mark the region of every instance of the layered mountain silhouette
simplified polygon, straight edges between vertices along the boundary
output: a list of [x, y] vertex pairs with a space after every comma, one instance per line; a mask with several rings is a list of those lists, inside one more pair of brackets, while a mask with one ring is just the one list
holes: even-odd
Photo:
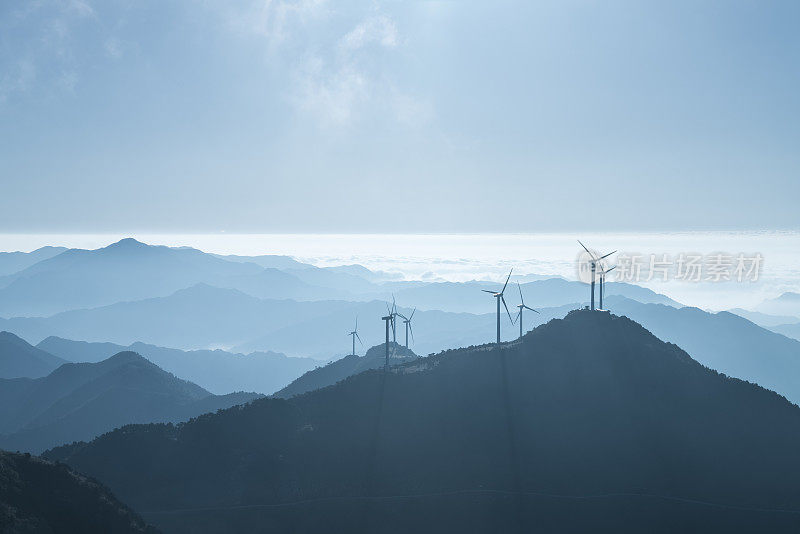
[[115, 430], [88, 443], [61, 447], [46, 454], [101, 480], [149, 520], [171, 532], [410, 532], [646, 532], [796, 532], [800, 525], [800, 491], [796, 473], [800, 471], [800, 409], [775, 393], [706, 368], [675, 345], [662, 342], [634, 321], [607, 313], [578, 311], [542, 326], [500, 350], [490, 345], [450, 351], [393, 367], [388, 373], [370, 369], [331, 386], [287, 399], [268, 398], [178, 425], [144, 425]]
[[800, 322], [800, 319], [790, 316], [774, 315], [752, 311], [740, 308], [734, 308], [727, 311], [740, 316], [758, 325], [769, 329], [781, 325]]
[[765, 300], [755, 308], [755, 311], [768, 314], [776, 315], [791, 316], [800, 320], [800, 293], [792, 292], [786, 292], [775, 298]]
[[[360, 266], [320, 268], [280, 256], [220, 256], [185, 247], [175, 248], [148, 245], [129, 238], [95, 250], [69, 249], [0, 278], [0, 315], [7, 317], [44, 317], [71, 310], [105, 306], [121, 302], [163, 297], [196, 284], [204, 284], [241, 291], [249, 295], [266, 299], [323, 300], [335, 299], [365, 301], [390, 298], [393, 291], [401, 301], [413, 302], [420, 309], [475, 313], [484, 313], [486, 305], [480, 290], [497, 285], [489, 282], [435, 283], [392, 281], [387, 273], [374, 273]], [[522, 288], [537, 307], [554, 307], [586, 300], [585, 285], [556, 277], [524, 283]], [[608, 283], [608, 295], [617, 294], [642, 301], [678, 305], [674, 301], [647, 289], [625, 283]], [[52, 330], [48, 335], [62, 335]]]
[[770, 330], [796, 340], [800, 340], [800, 323], [793, 323], [789, 324], [783, 324], [774, 326], [770, 328]]
[[3, 331], [0, 335], [0, 378], [17, 378], [21, 377], [38, 378], [46, 375], [67, 361], [43, 350], [32, 346], [24, 340], [9, 332]]
[[176, 249], [160, 246], [150, 246], [129, 238], [96, 250], [71, 249], [19, 272], [0, 279], [0, 314], [26, 315], [30, 316], [47, 315], [71, 309], [98, 306], [125, 300], [132, 300], [171, 293], [186, 286], [188, 281], [204, 281], [211, 277], [217, 277], [257, 273], [263, 269], [255, 265], [227, 262], [192, 249]]
[[70, 249], [18, 272], [0, 278], [0, 313], [4, 316], [46, 316], [73, 309], [96, 307], [120, 302], [167, 295], [198, 283], [208, 283], [222, 287], [245, 288], [258, 296], [268, 296], [275, 298], [325, 296], [325, 289], [312, 287], [291, 275], [275, 269], [266, 269], [256, 264], [228, 261], [192, 248], [173, 248], [162, 246], [151, 246], [129, 238], [96, 250]]
[[800, 403], [800, 342], [758, 326], [740, 316], [727, 312], [711, 313], [692, 307], [677, 308], [655, 304], [644, 304], [628, 299], [617, 297], [608, 297], [608, 307], [615, 313], [626, 316], [642, 324], [660, 338], [675, 343], [688, 352], [700, 363], [728, 375], [753, 382], [784, 395], [794, 403]]
[[221, 396], [215, 396], [193, 383], [179, 379], [133, 352], [121, 352], [99, 363], [64, 364], [46, 377], [35, 379], [20, 378], [0, 380], [0, 449], [37, 452], [53, 446], [78, 440], [86, 440], [118, 427], [132, 423], [182, 421], [198, 415], [250, 401], [259, 396], [252, 393], [237, 393]]
[[126, 346], [111, 343], [74, 341], [52, 336], [40, 342], [37, 347], [72, 362], [99, 362], [121, 351], [136, 352], [168, 372], [197, 384], [215, 394], [223, 394], [239, 391], [253, 391], [265, 394], [271, 394], [318, 365], [320, 361], [309, 358], [288, 357], [283, 354], [271, 352], [253, 352], [247, 355], [219, 350], [203, 350], [185, 351], [151, 345], [139, 342]]
[[[340, 301], [300, 302], [289, 300], [271, 300], [259, 299], [236, 290], [218, 288], [201, 283], [178, 291], [168, 296], [129, 302], [123, 302], [97, 308], [64, 312], [45, 319], [31, 319], [33, 326], [40, 330], [43, 323], [50, 326], [51, 334], [62, 338], [112, 342], [125, 345], [141, 341], [163, 346], [183, 348], [203, 348], [211, 346], [232, 346], [270, 329], [274, 329], [350, 307], [352, 303]], [[24, 323], [17, 319], [15, 332], [25, 336]]]
[[[482, 290], [498, 290], [500, 286], [496, 283], [484, 282], [439, 282], [424, 285], [415, 284], [410, 287], [405, 283], [392, 283], [386, 285], [393, 290], [398, 302], [411, 302], [420, 309], [446, 310], [456, 312], [485, 313], [492, 303], [487, 306], [486, 297]], [[588, 303], [589, 293], [586, 284], [561, 278], [549, 278], [521, 284], [525, 299], [532, 307], [557, 307], [574, 303]], [[644, 303], [656, 303], [679, 306], [674, 300], [645, 288], [631, 284], [614, 282], [606, 284], [606, 295], [618, 295], [637, 300]], [[510, 301], [516, 301], [516, 289], [512, 288], [506, 298]]]
[[61, 247], [45, 246], [28, 253], [22, 252], [0, 252], [0, 276], [6, 276], [20, 271], [27, 268], [36, 263], [50, 258], [59, 254], [68, 249]]
[[[276, 351], [292, 356], [308, 356], [328, 360], [333, 347], [340, 345], [342, 354], [349, 352], [349, 340], [343, 335], [352, 328], [355, 317], [373, 317], [371, 321], [362, 320], [359, 326], [366, 343], [383, 340], [384, 334], [381, 315], [386, 313], [385, 301], [356, 302], [344, 301], [329, 301], [301, 302], [290, 300], [258, 299], [236, 290], [217, 288], [202, 283], [166, 297], [119, 303], [99, 308], [66, 312], [47, 318], [0, 320], [0, 326], [10, 328], [20, 335], [39, 342], [47, 336], [37, 338], [34, 334], [49, 331], [61, 338], [108, 342], [126, 346], [139, 341], [151, 344], [186, 349], [209, 347], [231, 347], [234, 352]], [[494, 314], [475, 315], [463, 313], [418, 310], [414, 318], [414, 330], [420, 352], [431, 352], [450, 347], [479, 343], [494, 336]], [[561, 316], [578, 305], [551, 310], [542, 309], [542, 317]], [[509, 340], [515, 338], [517, 330], [509, 324], [502, 330]], [[403, 313], [410, 313], [411, 309], [401, 308]], [[493, 302], [487, 300], [490, 309]]]
[[[367, 370], [384, 368], [386, 360], [386, 344], [384, 343], [370, 348], [364, 356], [350, 355], [307, 372], [276, 393], [277, 397], [287, 398], [335, 384], [344, 379]], [[389, 342], [389, 365], [393, 366], [410, 361], [419, 357], [413, 351], [393, 342]]]
[[147, 525], [138, 514], [116, 499], [110, 491], [99, 483], [73, 471], [63, 464], [55, 464], [37, 457], [0, 451], [0, 531], [7, 533], [44, 533], [67, 532], [92, 534], [125, 533], [156, 534], [158, 530]]

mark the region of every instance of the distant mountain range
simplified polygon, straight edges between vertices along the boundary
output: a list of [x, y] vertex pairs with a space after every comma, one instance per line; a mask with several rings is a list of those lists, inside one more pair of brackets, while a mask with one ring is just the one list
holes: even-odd
[[98, 308], [65, 312], [46, 318], [0, 320], [0, 326], [9, 328], [30, 340], [41, 341], [32, 334], [46, 328], [49, 334], [64, 338], [92, 341], [106, 341], [126, 345], [140, 341], [162, 346], [188, 349], [214, 347], [231, 347], [265, 332], [349, 308], [353, 303], [342, 301], [299, 302], [291, 300], [266, 300], [247, 295], [237, 290], [217, 288], [202, 283], [189, 288], [180, 290], [168, 296], [128, 302], [122, 302]]
[[792, 339], [800, 341], [800, 323], [793, 323], [791, 324], [783, 324], [771, 327], [770, 326], [770, 330], [783, 335]]
[[147, 525], [138, 514], [119, 501], [109, 490], [97, 482], [73, 471], [63, 464], [56, 464], [34, 456], [0, 451], [0, 531], [7, 533], [38, 533], [129, 534], [157, 534], [158, 530]]
[[[389, 283], [386, 288], [392, 288], [398, 303], [415, 306], [425, 310], [443, 310], [456, 312], [481, 313], [491, 310], [491, 304], [482, 290], [499, 290], [502, 284], [487, 282], [441, 282], [409, 287], [402, 283]], [[589, 304], [589, 288], [586, 284], [561, 278], [549, 278], [526, 283], [521, 285], [526, 303], [535, 308], [557, 307], [572, 303]], [[606, 286], [606, 296], [619, 295], [645, 303], [655, 303], [676, 306], [682, 306], [670, 298], [642, 287], [630, 284], [610, 282]], [[517, 287], [508, 287], [506, 299], [510, 302], [518, 303]]]
[[22, 377], [35, 378], [45, 376], [67, 361], [41, 349], [32, 346], [22, 339], [10, 332], [2, 331], [0, 335], [0, 378], [18, 378]]
[[[198, 284], [238, 290], [251, 296], [267, 299], [370, 301], [376, 299], [389, 299], [394, 292], [400, 303], [426, 310], [443, 310], [453, 312], [483, 313], [487, 308], [485, 299], [480, 290], [498, 285], [490, 282], [436, 283], [393, 281], [388, 273], [376, 273], [357, 265], [320, 268], [282, 256], [218, 256], [187, 247], [175, 248], [147, 245], [132, 239], [123, 240], [96, 250], [69, 249], [0, 278], [0, 315], [6, 317], [45, 317], [72, 310], [101, 307], [117, 303], [163, 297]], [[555, 278], [528, 275], [522, 289], [536, 307], [553, 307], [586, 300], [586, 284]], [[622, 283], [608, 283], [607, 295], [617, 294], [648, 303], [679, 304], [668, 298], [641, 287]]]
[[208, 283], [223, 287], [244, 289], [257, 296], [276, 298], [330, 298], [343, 292], [310, 286], [292, 275], [276, 269], [266, 269], [253, 263], [227, 261], [192, 248], [174, 248], [147, 245], [132, 239], [124, 239], [107, 247], [95, 250], [70, 249], [13, 274], [0, 277], [0, 313], [4, 316], [47, 316], [72, 309], [91, 308], [121, 302], [168, 295], [198, 283]]
[[[68, 339], [111, 342], [125, 346], [140, 341], [156, 345], [186, 349], [210, 347], [232, 347], [235, 352], [276, 351], [292, 356], [310, 356], [324, 360], [349, 352], [350, 344], [345, 334], [351, 330], [356, 316], [361, 317], [362, 339], [369, 344], [383, 341], [384, 333], [380, 317], [386, 310], [386, 302], [317, 301], [305, 302], [286, 300], [259, 299], [235, 290], [217, 288], [200, 284], [165, 297], [120, 303], [93, 309], [69, 311], [46, 318], [0, 320], [0, 326], [37, 343], [50, 335]], [[494, 336], [494, 313], [482, 315], [434, 311], [417, 311], [413, 325], [418, 352], [431, 352], [450, 347], [479, 343]], [[518, 330], [509, 323], [503, 327], [504, 337], [514, 339]], [[557, 310], [561, 316], [576, 305]], [[342, 349], [338, 352], [329, 352], [338, 345]], [[487, 300], [490, 311], [493, 303]], [[546, 318], [549, 310], [542, 310]], [[400, 308], [410, 314], [410, 309]]]
[[71, 362], [97, 362], [123, 351], [136, 352], [163, 369], [179, 377], [195, 383], [214, 394], [224, 394], [240, 391], [252, 391], [265, 394], [273, 393], [304, 373], [318, 366], [321, 362], [308, 358], [287, 357], [283, 354], [270, 352], [254, 352], [246, 355], [218, 350], [204, 350], [186, 351], [155, 346], [139, 342], [126, 346], [111, 343], [74, 341], [51, 336], [40, 342], [37, 347]]
[[[335, 384], [344, 379], [370, 369], [379, 369], [384, 367], [386, 361], [386, 344], [384, 343], [370, 348], [364, 356], [350, 355], [307, 372], [276, 393], [276, 397], [287, 398]], [[418, 358], [414, 352], [398, 344], [390, 342], [389, 347], [389, 365], [395, 366]]]
[[640, 323], [660, 338], [676, 344], [689, 353], [700, 363], [725, 374], [755, 383], [784, 395], [794, 403], [800, 403], [800, 342], [758, 326], [742, 317], [728, 312], [710, 313], [691, 307], [678, 308], [656, 304], [644, 304], [628, 299], [617, 297], [609, 297], [608, 306], [614, 313], [626, 316]]
[[792, 316], [796, 322], [800, 321], [800, 293], [792, 292], [786, 292], [775, 298], [766, 300], [755, 307], [755, 311], [767, 314], [775, 315]]
[[45, 377], [35, 379], [21, 378], [0, 380], [0, 449], [36, 452], [61, 444], [79, 440], [85, 440], [126, 424], [150, 422], [178, 422], [208, 412], [248, 402], [260, 396], [253, 393], [237, 393], [221, 396], [213, 395], [195, 384], [174, 377], [134, 352], [122, 352], [98, 363], [64, 364]]
[[243, 407], [201, 417], [181, 425], [143, 425], [117, 430], [87, 443], [61, 447], [46, 454], [101, 480], [151, 522], [169, 532], [219, 532], [264, 530], [272, 532], [531, 532], [796, 532], [800, 526], [800, 455], [800, 409], [771, 391], [709, 370], [673, 344], [665, 343], [631, 320], [606, 313], [578, 311], [544, 325], [500, 350], [490, 345], [450, 351], [392, 368], [389, 373], [372, 369], [328, 387], [287, 399], [261, 399]]
[[66, 248], [62, 247], [45, 246], [28, 253], [22, 252], [0, 252], [0, 276], [4, 276], [16, 273], [31, 266], [36, 263], [53, 257], [67, 250]]
[[727, 310], [731, 313], [741, 316], [758, 325], [770, 329], [774, 327], [791, 323], [796, 323], [800, 322], [800, 319], [792, 316], [784, 315], [774, 315], [738, 308]]

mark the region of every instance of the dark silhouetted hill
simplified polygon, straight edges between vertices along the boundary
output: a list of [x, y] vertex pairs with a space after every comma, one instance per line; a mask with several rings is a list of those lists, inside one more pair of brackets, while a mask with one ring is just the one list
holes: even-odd
[[268, 398], [179, 425], [142, 425], [116, 430], [88, 443], [62, 447], [46, 453], [98, 478], [155, 524], [171, 532], [460, 532], [797, 532], [800, 527], [800, 409], [775, 393], [706, 368], [673, 344], [662, 342], [634, 321], [606, 313], [579, 311], [542, 326], [499, 351], [488, 345], [445, 352], [382, 371], [368, 370], [331, 386], [287, 399]]
[[[286, 398], [335, 384], [344, 379], [367, 370], [383, 368], [386, 360], [386, 344], [382, 343], [369, 349], [364, 356], [350, 355], [307, 372], [276, 393], [274, 396]], [[390, 352], [389, 365], [396, 365], [410, 361], [419, 357], [413, 351], [391, 341], [389, 347]]]
[[21, 377], [36, 378], [47, 375], [66, 361], [43, 350], [32, 346], [24, 340], [9, 332], [3, 331], [0, 335], [0, 378], [17, 378]]
[[139, 342], [126, 346], [110, 343], [75, 341], [50, 336], [36, 346], [72, 362], [97, 362], [119, 352], [128, 350], [140, 354], [163, 369], [179, 377], [195, 383], [215, 394], [223, 394], [238, 391], [253, 391], [265, 394], [271, 394], [318, 365], [320, 361], [309, 358], [288, 357], [283, 354], [271, 352], [254, 352], [246, 355], [218, 350], [199, 350], [189, 351], [160, 347]]
[[64, 364], [46, 377], [35, 379], [0, 379], [0, 448], [36, 452], [60, 444], [89, 439], [115, 428], [132, 423], [180, 421], [208, 412], [253, 400], [259, 395], [250, 393], [237, 393], [217, 397], [195, 384], [174, 377], [134, 352], [121, 352], [99, 363]]
[[66, 533], [105, 534], [146, 533], [155, 534], [157, 530], [145, 524], [140, 516], [115, 498], [104, 486], [69, 469], [66, 465], [53, 463], [34, 456], [4, 452], [0, 451], [0, 530], [4, 533]]

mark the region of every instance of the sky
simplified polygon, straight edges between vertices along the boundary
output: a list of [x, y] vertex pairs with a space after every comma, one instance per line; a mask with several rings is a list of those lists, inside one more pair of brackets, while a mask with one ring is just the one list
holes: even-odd
[[628, 231], [666, 231], [720, 229], [799, 229], [797, 202], [800, 191], [800, 3], [793, 1], [472, 1], [238, 0], [228, 1], [108, 0], [20, 1], [0, 1], [0, 225], [6, 233], [204, 232], [350, 233]]

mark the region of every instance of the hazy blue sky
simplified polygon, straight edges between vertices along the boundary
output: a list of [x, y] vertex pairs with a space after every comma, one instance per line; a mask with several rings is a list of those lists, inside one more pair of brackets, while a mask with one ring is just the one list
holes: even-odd
[[252, 231], [343, 232], [496, 231], [528, 232], [586, 229], [800, 228], [800, 2], [486, 1], [104, 1], [0, 1], [0, 224], [4, 231]]

